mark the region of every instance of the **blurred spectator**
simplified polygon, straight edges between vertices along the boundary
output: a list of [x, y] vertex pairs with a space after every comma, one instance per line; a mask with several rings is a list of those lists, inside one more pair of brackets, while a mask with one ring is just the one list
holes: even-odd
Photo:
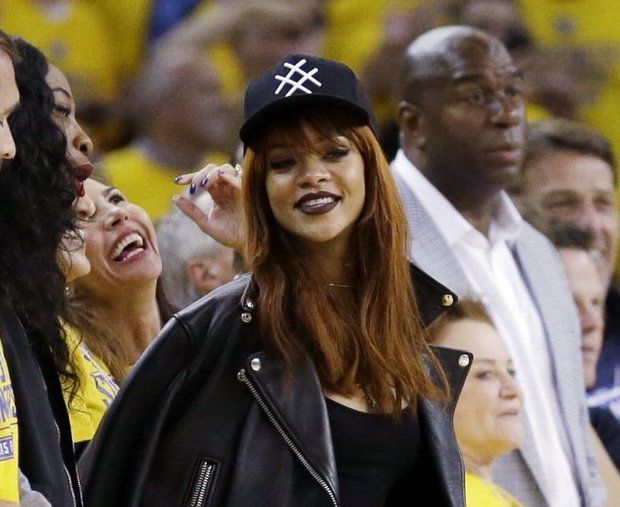
[[[405, 1], [391, 0], [367, 3], [363, 9], [353, 0], [335, 0], [327, 3], [330, 23], [326, 35], [325, 53], [329, 56], [352, 64], [353, 69], [359, 67], [363, 84], [372, 101], [378, 125], [380, 141], [389, 161], [393, 158], [398, 148], [398, 127], [395, 121], [395, 113], [397, 108], [398, 80], [385, 77], [395, 76], [400, 68], [403, 54], [407, 46], [418, 36], [430, 29], [451, 21], [457, 4], [454, 0], [425, 0]], [[361, 23], [359, 19], [370, 10], [377, 9]]]
[[[222, 245], [200, 230], [196, 223], [176, 207], [171, 213], [161, 218], [157, 227], [157, 233], [160, 255], [163, 263], [162, 280], [164, 290], [171, 304], [178, 308], [184, 308], [204, 295], [233, 279], [236, 273], [234, 251]], [[213, 206], [209, 193], [205, 192], [193, 202], [207, 212]]]
[[474, 356], [471, 368], [460, 395], [454, 414], [454, 426], [466, 470], [465, 484], [466, 504], [471, 507], [508, 506], [517, 507], [523, 505], [492, 481], [492, 467], [497, 458], [516, 449], [523, 443], [524, 437], [522, 418], [522, 392], [518, 384], [513, 363], [501, 337], [482, 303], [472, 300], [463, 299], [451, 308], [430, 328], [431, 340], [436, 345], [468, 351]]
[[[570, 223], [554, 223], [549, 228], [550, 238], [558, 250], [565, 268], [571, 291], [578, 307], [582, 331], [581, 351], [584, 365], [584, 377], [586, 388], [592, 388], [596, 381], [596, 367], [603, 339], [603, 309], [605, 292], [591, 255], [592, 235]], [[606, 406], [596, 406], [596, 397], [589, 397], [590, 421], [616, 468], [620, 471], [620, 423]]]
[[119, 63], [124, 50], [106, 16], [96, 3], [77, 0], [0, 0], [0, 25], [4, 30], [28, 40], [41, 49], [57, 67], [62, 68], [67, 76], [75, 95], [76, 100], [80, 105], [79, 120], [93, 135], [98, 146], [106, 144], [114, 137], [114, 129], [110, 121], [113, 115], [113, 107], [121, 87]]
[[616, 205], [615, 186], [617, 177], [615, 158], [608, 140], [597, 131], [581, 123], [564, 120], [549, 120], [531, 125], [528, 131], [526, 153], [519, 182], [514, 190], [523, 209], [530, 209], [548, 219], [573, 222], [593, 235], [593, 253], [600, 277], [607, 293], [605, 312], [606, 317], [604, 345], [598, 367], [597, 383], [593, 390], [599, 400], [598, 404], [606, 404], [616, 416], [620, 418], [620, 292], [611, 280], [618, 247], [618, 218]]
[[248, 82], [287, 55], [297, 53], [314, 55], [321, 54], [325, 21], [322, 3], [317, 1], [308, 1], [302, 4], [283, 0], [249, 0], [224, 2], [209, 9], [201, 10], [161, 39], [159, 44], [166, 47], [186, 50], [207, 51], [211, 61], [221, 74], [225, 93], [232, 99], [240, 101]]
[[196, 171], [206, 160], [220, 164], [228, 160], [237, 140], [233, 130], [234, 117], [231, 107], [222, 95], [219, 75], [206, 58], [199, 54], [174, 50], [157, 51], [146, 66], [136, 87], [130, 98], [130, 114], [136, 123], [137, 137], [130, 145], [119, 150], [108, 153], [101, 160], [101, 168], [112, 184], [126, 190], [128, 199], [145, 209], [153, 221], [170, 211], [172, 203], [171, 197], [179, 191], [173, 180], [179, 173]]
[[610, 141], [616, 153], [620, 148], [620, 122], [616, 121], [620, 114], [620, 35], [617, 20], [620, 15], [620, 3], [616, 0], [573, 0], [569, 1], [547, 0], [519, 0], [525, 21], [537, 44], [557, 62], [561, 62], [574, 79], [579, 109], [577, 117], [600, 130]]
[[544, 51], [536, 45], [523, 17], [519, 4], [513, 0], [467, 0], [463, 6], [459, 22], [485, 31], [501, 40], [510, 52], [517, 66], [524, 74], [525, 90], [528, 103], [528, 116], [530, 121], [544, 119], [554, 116], [573, 118], [577, 113], [578, 102], [575, 76], [568, 71], [563, 61]]

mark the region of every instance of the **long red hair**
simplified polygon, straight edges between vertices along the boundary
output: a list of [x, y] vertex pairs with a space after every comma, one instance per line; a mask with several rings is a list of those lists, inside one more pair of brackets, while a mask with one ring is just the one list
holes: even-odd
[[[281, 357], [292, 367], [301, 354], [310, 354], [324, 389], [348, 396], [362, 390], [381, 412], [398, 414], [405, 403], [415, 412], [418, 396], [437, 397], [441, 391], [429, 380], [426, 361], [438, 365], [428, 346], [415, 298], [407, 255], [409, 240], [407, 220], [387, 162], [373, 131], [350, 116], [322, 108], [306, 108], [278, 116], [269, 129], [248, 146], [245, 155], [243, 190], [247, 244], [246, 258], [259, 291], [258, 306], [259, 327], [267, 348]], [[273, 133], [282, 136], [303, 151], [314, 149], [302, 130], [307, 126], [338, 145], [337, 136], [345, 136], [357, 147], [364, 161], [366, 196], [362, 211], [352, 230], [349, 257], [355, 277], [352, 297], [344, 298], [341, 292], [330, 290], [317, 274], [316, 259], [309, 259], [299, 241], [279, 225], [271, 210], [266, 190], [268, 140]]]

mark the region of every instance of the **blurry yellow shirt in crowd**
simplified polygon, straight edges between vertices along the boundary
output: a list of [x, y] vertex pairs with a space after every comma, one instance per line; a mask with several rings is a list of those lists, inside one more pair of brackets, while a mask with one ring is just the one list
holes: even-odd
[[128, 79], [132, 79], [137, 74], [146, 54], [148, 31], [151, 19], [151, 11], [153, 0], [97, 0], [97, 4], [107, 19], [116, 42], [116, 50], [117, 65], [122, 83], [126, 83]]
[[465, 483], [466, 503], [467, 507], [524, 507], [522, 504], [503, 489], [494, 483], [486, 481], [474, 474], [468, 472], [465, 476]]
[[[101, 159], [99, 166], [112, 184], [120, 189], [128, 200], [144, 208], [154, 222], [172, 210], [172, 196], [183, 192], [186, 187], [175, 184], [173, 178], [188, 170], [162, 165], [148, 156], [141, 148], [135, 145], [131, 145], [122, 149], [108, 153]], [[205, 163], [223, 164], [229, 161], [229, 156], [215, 153], [205, 156]]]
[[10, 376], [1, 341], [0, 342], [0, 501], [12, 502], [18, 505], [20, 500], [19, 493], [18, 450], [18, 422], [14, 394]]
[[0, 0], [0, 25], [5, 32], [14, 35], [18, 35], [37, 47], [57, 66], [67, 75], [78, 105], [84, 100], [113, 98], [117, 92], [118, 71], [117, 46], [106, 18], [99, 9], [90, 2], [71, 0], [62, 3], [66, 7], [59, 7], [55, 16], [46, 15], [41, 7], [32, 0]]
[[618, 23], [620, 16], [620, 1], [613, 0], [520, 0], [526, 23], [537, 42], [547, 49], [559, 49], [580, 46], [584, 51], [583, 62], [578, 63], [579, 74], [578, 78], [587, 91], [584, 99], [589, 102], [583, 110], [584, 119], [608, 137], [612, 143], [616, 156], [620, 155], [620, 79], [620, 31]]
[[69, 391], [64, 389], [65, 400], [68, 405], [71, 428], [74, 443], [86, 442], [92, 439], [106, 411], [118, 391], [118, 387], [105, 366], [92, 355], [84, 343], [79, 341], [79, 333], [72, 327], [65, 325], [65, 330], [68, 344], [73, 356], [79, 380], [79, 389], [69, 404]]

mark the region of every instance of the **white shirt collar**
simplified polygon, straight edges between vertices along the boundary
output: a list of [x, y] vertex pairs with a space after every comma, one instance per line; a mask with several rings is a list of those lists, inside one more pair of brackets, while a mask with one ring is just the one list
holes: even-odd
[[481, 241], [492, 246], [501, 241], [510, 242], [514, 241], [520, 234], [523, 226], [523, 220], [516, 207], [506, 193], [502, 190], [489, 232], [489, 238], [486, 238], [471, 225], [465, 218], [412, 163], [400, 148], [392, 164], [393, 171], [401, 177], [410, 191], [414, 194], [428, 213], [449, 245], [452, 246], [459, 241], [463, 240], [479, 244]]

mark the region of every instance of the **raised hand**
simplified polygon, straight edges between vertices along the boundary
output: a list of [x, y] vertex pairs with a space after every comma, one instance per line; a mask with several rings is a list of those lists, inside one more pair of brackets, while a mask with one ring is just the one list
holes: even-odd
[[[243, 213], [241, 197], [241, 181], [242, 171], [240, 166], [209, 164], [197, 172], [175, 177], [175, 182], [181, 185], [189, 185], [189, 192], [184, 195], [175, 195], [173, 198], [178, 208], [195, 222], [201, 230], [222, 244], [238, 251], [242, 250], [245, 239], [245, 234], [243, 224]], [[207, 214], [193, 202], [196, 197], [207, 190], [213, 199], [213, 206]]]

